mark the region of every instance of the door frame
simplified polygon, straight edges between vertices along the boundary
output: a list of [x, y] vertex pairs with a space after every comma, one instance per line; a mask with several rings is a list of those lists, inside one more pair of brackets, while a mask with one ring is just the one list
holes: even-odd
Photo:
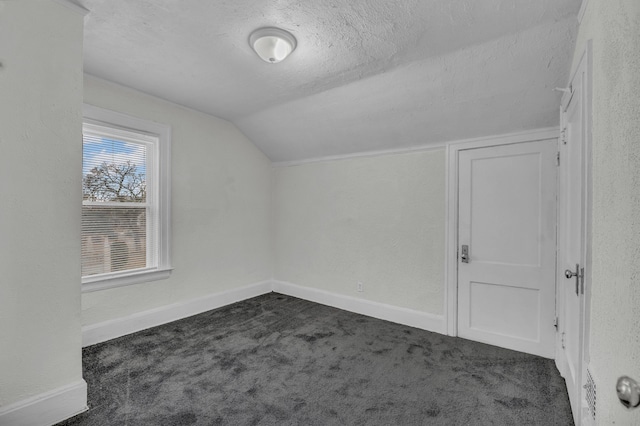
[[[581, 318], [582, 324], [579, 337], [580, 345], [580, 370], [578, 374], [579, 383], [575, 390], [566, 389], [569, 392], [578, 391], [577, 397], [581, 402], [581, 412], [576, 415], [578, 421], [575, 426], [595, 424], [593, 419], [585, 414], [586, 402], [583, 389], [590, 359], [589, 347], [590, 333], [590, 320], [592, 261], [592, 126], [592, 105], [593, 93], [592, 78], [593, 74], [592, 57], [592, 40], [588, 40], [578, 64], [570, 77], [569, 82], [573, 82], [578, 73], [584, 72], [584, 83], [582, 88], [583, 128], [583, 157], [584, 177], [582, 191], [583, 191], [585, 211], [583, 230], [584, 240], [584, 257], [582, 261], [584, 268], [584, 292], [581, 309]], [[558, 328], [558, 334], [556, 342], [556, 366], [563, 376], [566, 374], [566, 358], [559, 339], [564, 328], [562, 322]], [[556, 290], [557, 306], [557, 314], [561, 321], [565, 314], [564, 298], [560, 296], [558, 286]], [[561, 101], [560, 110], [561, 117], [565, 112], [563, 107], [568, 106], [574, 93], [570, 91], [565, 93]], [[558, 243], [558, 251], [562, 249]]]
[[452, 336], [458, 336], [457, 324], [458, 316], [458, 275], [457, 271], [458, 261], [458, 192], [459, 152], [465, 150], [521, 143], [554, 139], [558, 140], [560, 133], [559, 127], [548, 128], [488, 137], [458, 141], [447, 143], [446, 157], [447, 167], [446, 185], [445, 238], [445, 280], [444, 303], [444, 329], [446, 334]]

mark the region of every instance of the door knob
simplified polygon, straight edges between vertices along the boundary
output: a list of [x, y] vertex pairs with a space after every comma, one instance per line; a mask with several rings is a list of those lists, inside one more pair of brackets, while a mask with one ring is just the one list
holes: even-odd
[[633, 379], [627, 376], [623, 376], [618, 379], [616, 388], [618, 397], [620, 401], [626, 408], [633, 409], [640, 405], [640, 387], [637, 382]]
[[467, 245], [462, 245], [461, 250], [460, 258], [462, 263], [469, 263], [469, 246]]
[[[584, 274], [584, 268], [580, 269], [579, 264], [576, 264], [576, 268], [575, 272], [568, 269], [565, 270], [565, 276], [568, 280], [574, 277], [576, 278], [576, 290], [575, 288], [576, 295], [579, 295], [580, 283], [584, 281], [582, 281]], [[584, 288], [582, 288], [582, 292], [584, 295]]]

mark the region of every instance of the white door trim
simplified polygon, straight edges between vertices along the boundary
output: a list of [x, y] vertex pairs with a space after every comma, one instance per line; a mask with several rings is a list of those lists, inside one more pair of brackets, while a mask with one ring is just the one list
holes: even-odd
[[457, 272], [458, 210], [458, 166], [459, 154], [461, 150], [553, 139], [557, 139], [559, 135], [559, 128], [555, 127], [475, 139], [447, 143], [446, 211], [445, 264], [444, 316], [446, 335], [457, 336], [458, 295], [457, 290], [458, 279]]
[[585, 182], [587, 187], [585, 191], [585, 221], [586, 251], [584, 284], [585, 286], [584, 302], [585, 308], [584, 317], [583, 362], [583, 380], [586, 375], [586, 368], [589, 366], [590, 356], [589, 350], [590, 346], [590, 318], [592, 271], [592, 212], [593, 208], [592, 197], [593, 187], [592, 180], [593, 176], [592, 171], [592, 110], [593, 88], [592, 84], [593, 68], [593, 50], [592, 40], [588, 39], [583, 59], [585, 61], [586, 69], [585, 102], [585, 136], [584, 159], [586, 165], [585, 172]]
[[[581, 126], [584, 137], [583, 156], [584, 178], [583, 191], [585, 214], [582, 232], [584, 236], [584, 255], [580, 262], [584, 267], [584, 298], [582, 302], [581, 325], [579, 340], [581, 342], [579, 366], [580, 370], [577, 374], [578, 383], [575, 389], [566, 389], [570, 392], [579, 392], [576, 396], [581, 403], [580, 412], [576, 416], [576, 426], [589, 426], [596, 423], [590, 412], [583, 389], [590, 359], [589, 347], [592, 263], [592, 135], [592, 97], [593, 93], [592, 80], [593, 73], [592, 60], [592, 40], [588, 40], [584, 51], [576, 68], [568, 81], [573, 82], [579, 72], [584, 72], [584, 83], [582, 89], [582, 104], [584, 121]], [[567, 373], [567, 362], [566, 355], [559, 342], [557, 342], [556, 355], [556, 366], [564, 377]], [[558, 316], [561, 320], [559, 331], [563, 332], [566, 328], [562, 321], [565, 316], [564, 298], [559, 297], [559, 287], [557, 293], [558, 302], [557, 306]], [[571, 100], [572, 95], [566, 92], [561, 101], [561, 113], [563, 115]], [[558, 245], [558, 250], [563, 250], [562, 246]]]

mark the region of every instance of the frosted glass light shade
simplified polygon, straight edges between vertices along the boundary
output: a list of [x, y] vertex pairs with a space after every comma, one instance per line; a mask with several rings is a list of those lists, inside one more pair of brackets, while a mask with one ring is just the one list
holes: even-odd
[[249, 41], [251, 46], [261, 59], [269, 63], [277, 63], [285, 59], [296, 47], [296, 40], [294, 36], [283, 30], [276, 28], [263, 28], [255, 31], [251, 34]]

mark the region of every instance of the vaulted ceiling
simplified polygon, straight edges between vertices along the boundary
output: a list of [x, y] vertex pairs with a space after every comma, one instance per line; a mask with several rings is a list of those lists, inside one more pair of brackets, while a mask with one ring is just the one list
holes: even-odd
[[[286, 161], [375, 150], [415, 147], [453, 140], [557, 125], [560, 94], [551, 90], [567, 83], [581, 0], [185, 0], [75, 0], [91, 11], [85, 21], [85, 72], [234, 122], [272, 161]], [[266, 64], [249, 47], [248, 38], [253, 29], [271, 25], [290, 31], [299, 43], [292, 55], [280, 64]]]

